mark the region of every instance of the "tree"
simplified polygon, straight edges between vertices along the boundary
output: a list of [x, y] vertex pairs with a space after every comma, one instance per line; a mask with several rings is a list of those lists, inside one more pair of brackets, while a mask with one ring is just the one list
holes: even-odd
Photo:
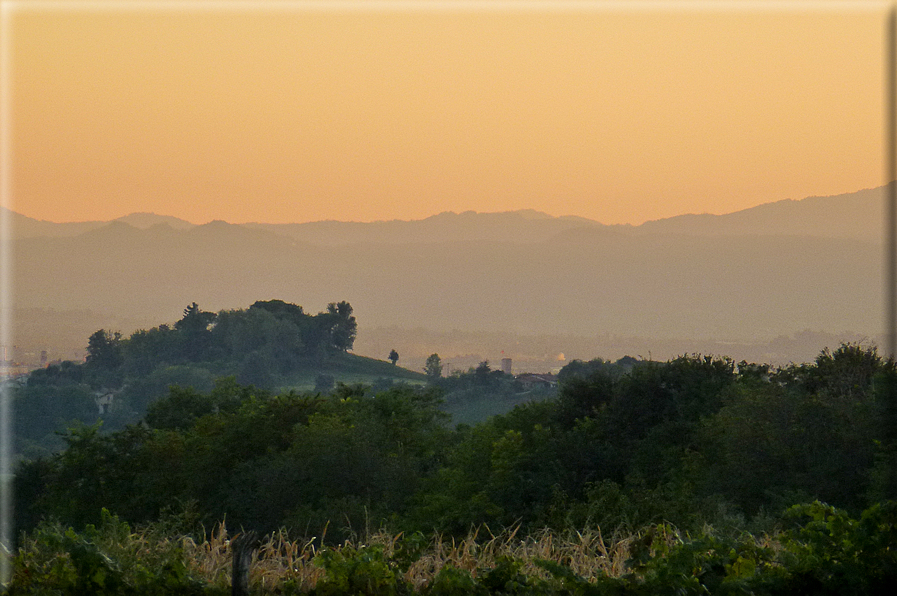
[[201, 360], [209, 346], [211, 338], [210, 328], [217, 318], [217, 313], [202, 311], [195, 301], [184, 309], [184, 315], [181, 320], [175, 323], [175, 328], [183, 338], [183, 346], [186, 358], [193, 361]]
[[399, 354], [398, 353], [394, 348], [390, 353], [388, 357], [389, 360], [392, 361], [393, 365], [397, 365], [396, 364], [399, 358]]
[[101, 328], [89, 337], [86, 362], [93, 367], [110, 370], [118, 368], [123, 362], [121, 346], [122, 333], [116, 332], [109, 332]]
[[182, 388], [173, 384], [169, 389], [168, 396], [149, 405], [145, 418], [145, 422], [150, 428], [159, 429], [170, 429], [186, 430], [193, 426], [197, 419], [203, 416], [214, 413], [215, 405], [210, 396], [197, 391], [192, 387]]
[[437, 353], [434, 353], [429, 356], [423, 369], [426, 375], [432, 380], [438, 379], [442, 376], [443, 366], [441, 362], [441, 359]]
[[90, 336], [87, 350], [88, 352], [85, 368], [85, 380], [93, 389], [108, 388], [119, 388], [123, 381], [123, 368], [124, 358], [122, 345], [123, 341], [120, 332], [111, 332], [101, 329]]
[[474, 371], [474, 380], [477, 385], [488, 385], [489, 383], [490, 374], [492, 370], [487, 359], [483, 361], [481, 361]]
[[330, 316], [334, 319], [331, 329], [331, 343], [334, 348], [343, 351], [352, 350], [357, 331], [357, 323], [355, 318], [352, 314], [353, 310], [350, 304], [344, 300], [340, 302], [328, 304], [327, 311]]
[[217, 316], [215, 312], [202, 311], [196, 302], [193, 302], [184, 309], [182, 319], [175, 323], [175, 329], [188, 333], [202, 333], [208, 331], [210, 326], [213, 324]]

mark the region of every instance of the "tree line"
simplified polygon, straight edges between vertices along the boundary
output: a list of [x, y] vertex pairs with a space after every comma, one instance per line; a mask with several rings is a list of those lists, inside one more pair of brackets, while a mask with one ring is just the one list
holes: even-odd
[[[847, 344], [821, 353], [813, 363], [777, 368], [710, 356], [687, 355], [668, 361], [573, 361], [560, 372], [557, 399], [528, 403], [479, 424], [454, 426], [440, 407], [442, 388], [397, 385], [372, 394], [365, 386], [339, 385], [328, 395], [295, 392], [277, 393], [239, 383], [234, 377], [218, 379], [208, 391], [172, 386], [166, 397], [151, 404], [142, 423], [105, 435], [95, 426], [70, 431], [63, 452], [21, 462], [16, 476], [17, 519], [26, 530], [48, 516], [77, 527], [98, 522], [102, 506], [132, 523], [155, 522], [179, 508], [179, 516], [210, 525], [226, 518], [230, 524], [264, 532], [284, 527], [298, 535], [320, 535], [323, 528], [334, 541], [369, 525], [400, 531], [463, 535], [473, 526], [573, 529], [596, 525], [608, 530], [668, 521], [684, 529], [704, 526], [762, 530], [781, 522], [780, 513], [793, 504], [820, 500], [855, 514], [885, 498], [894, 457], [885, 421], [889, 391], [897, 377], [894, 362], [880, 357], [874, 347]], [[462, 382], [490, 384], [498, 376], [484, 369]]]

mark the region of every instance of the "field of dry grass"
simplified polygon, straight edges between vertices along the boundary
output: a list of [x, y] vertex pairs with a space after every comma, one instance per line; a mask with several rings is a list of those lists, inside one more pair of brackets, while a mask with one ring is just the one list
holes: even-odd
[[[472, 531], [462, 541], [435, 535], [425, 550], [410, 566], [403, 578], [417, 590], [431, 581], [443, 566], [449, 564], [476, 577], [478, 571], [492, 568], [500, 557], [511, 557], [522, 562], [524, 574], [543, 575], [544, 571], [533, 563], [537, 560], [546, 560], [563, 565], [581, 577], [591, 580], [603, 575], [618, 577], [624, 573], [630, 545], [639, 535], [613, 535], [605, 538], [599, 528], [561, 534], [546, 530], [527, 536], [519, 536], [517, 528], [494, 534], [486, 525]], [[306, 541], [290, 539], [284, 531], [264, 536], [252, 559], [250, 582], [254, 590], [265, 591], [290, 580], [300, 591], [311, 590], [324, 575], [324, 571], [314, 560], [320, 549], [318, 538]], [[191, 573], [217, 587], [224, 588], [230, 585], [231, 569], [233, 554], [231, 544], [236, 535], [229, 532], [222, 522], [202, 542], [183, 537], [182, 545]], [[337, 547], [326, 547], [335, 550], [352, 549], [362, 546], [379, 546], [386, 557], [393, 555], [402, 535], [394, 535], [381, 531], [362, 539], [348, 540]], [[669, 541], [677, 540], [678, 536], [670, 536]]]

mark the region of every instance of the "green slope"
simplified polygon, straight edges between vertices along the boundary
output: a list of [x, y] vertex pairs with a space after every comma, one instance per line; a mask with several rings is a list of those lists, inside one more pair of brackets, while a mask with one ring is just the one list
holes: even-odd
[[386, 380], [394, 383], [425, 384], [427, 380], [426, 375], [400, 367], [389, 362], [348, 353], [336, 354], [330, 359], [320, 365], [297, 371], [289, 375], [284, 379], [285, 383], [277, 389], [284, 390], [310, 391], [315, 388], [316, 378], [320, 373], [332, 376], [337, 383], [352, 384], [359, 383], [369, 385], [379, 384]]

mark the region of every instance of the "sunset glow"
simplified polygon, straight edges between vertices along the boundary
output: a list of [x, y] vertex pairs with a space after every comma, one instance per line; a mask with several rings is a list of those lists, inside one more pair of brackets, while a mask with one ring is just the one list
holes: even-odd
[[56, 9], [49, 3], [17, 2], [4, 18], [11, 19], [11, 153], [11, 208], [30, 217], [58, 221], [105, 220], [140, 211], [173, 215], [199, 224], [218, 218], [233, 222], [417, 219], [448, 210], [500, 211], [529, 208], [557, 215], [579, 215], [607, 223], [635, 223], [688, 212], [724, 213], [775, 200], [849, 192], [883, 184], [883, 52], [885, 4], [802, 5], [800, 11], [762, 2], [756, 10], [703, 10], [701, 4], [657, 4], [657, 10], [623, 10], [619, 4], [569, 4], [566, 10], [525, 10], [518, 4], [467, 3], [457, 10], [427, 9], [427, 3], [389, 4], [264, 4], [254, 10], [243, 4], [167, 3], [128, 9], [126, 3]]

